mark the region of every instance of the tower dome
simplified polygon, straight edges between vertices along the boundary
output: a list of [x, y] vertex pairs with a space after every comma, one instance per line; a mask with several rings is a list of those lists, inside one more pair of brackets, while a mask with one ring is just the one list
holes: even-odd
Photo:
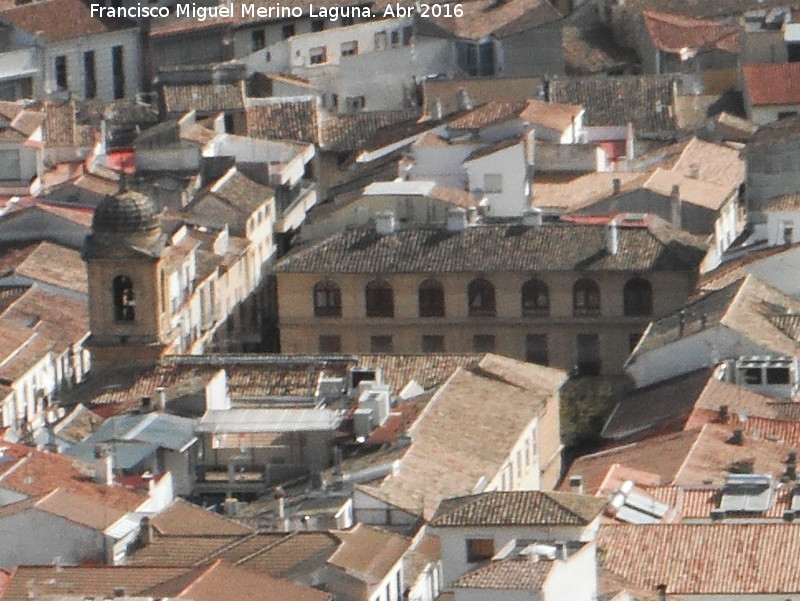
[[117, 195], [106, 197], [96, 208], [92, 223], [92, 231], [99, 233], [132, 233], [149, 231], [158, 227], [158, 211], [154, 203], [147, 195], [133, 191], [125, 191]]

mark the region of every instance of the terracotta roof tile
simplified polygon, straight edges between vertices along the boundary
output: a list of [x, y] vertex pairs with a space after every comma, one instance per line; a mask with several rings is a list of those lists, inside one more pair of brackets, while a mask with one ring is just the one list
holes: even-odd
[[742, 70], [745, 88], [745, 92], [754, 106], [794, 104], [800, 103], [800, 63], [770, 63], [766, 64], [752, 63], [743, 65]]
[[685, 49], [703, 51], [717, 49], [738, 53], [739, 30], [737, 26], [726, 26], [710, 20], [702, 20], [675, 14], [646, 11], [643, 14], [645, 27], [654, 45], [660, 50], [673, 53], [680, 53]]
[[377, 585], [387, 577], [391, 570], [403, 557], [409, 548], [410, 542], [408, 538], [368, 525], [360, 523], [348, 531], [337, 531], [336, 535], [342, 540], [338, 548], [328, 559], [328, 564], [339, 568], [349, 575], [359, 579], [371, 586]]
[[519, 491], [494, 491], [475, 495], [444, 500], [440, 505], [431, 523], [432, 527], [465, 526], [477, 527], [516, 526], [585, 526], [599, 516], [606, 504], [605, 500], [589, 496], [563, 492]]
[[167, 113], [183, 114], [190, 110], [195, 110], [201, 113], [219, 112], [225, 110], [244, 110], [244, 97], [243, 82], [219, 84], [170, 84], [162, 86], [163, 99]]
[[597, 539], [598, 546], [602, 549], [602, 567], [645, 589], [653, 589], [660, 584], [665, 584], [669, 593], [689, 595], [786, 595], [800, 589], [800, 524], [677, 524], [644, 526], [628, 525], [603, 525]]
[[3, 18], [22, 30], [32, 34], [41, 33], [47, 42], [58, 42], [94, 34], [99, 34], [136, 27], [135, 23], [126, 19], [95, 18], [91, 14], [89, 4], [80, 0], [46, 0], [41, 2], [36, 2], [17, 6], [3, 11]]
[[453, 584], [454, 588], [497, 589], [512, 590], [523, 590], [529, 593], [534, 593], [542, 588], [555, 562], [545, 560], [533, 561], [529, 558], [514, 558], [490, 562], [486, 565], [477, 568], [459, 577]]
[[198, 506], [177, 498], [168, 508], [152, 519], [151, 524], [157, 529], [160, 534], [175, 535], [201, 534], [206, 535], [233, 535], [251, 533], [251, 529], [235, 521]]

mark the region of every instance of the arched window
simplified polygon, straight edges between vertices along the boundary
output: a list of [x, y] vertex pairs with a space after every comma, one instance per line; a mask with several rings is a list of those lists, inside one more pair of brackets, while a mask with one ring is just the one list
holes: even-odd
[[314, 312], [315, 316], [320, 317], [340, 317], [342, 313], [341, 304], [341, 294], [340, 289], [336, 283], [327, 280], [318, 282], [315, 284], [313, 292]]
[[495, 290], [493, 285], [488, 281], [482, 278], [478, 278], [470, 282], [468, 286], [468, 304], [470, 316], [494, 316], [496, 312]]
[[133, 284], [130, 278], [124, 275], [119, 275], [113, 281], [112, 289], [114, 308], [114, 313], [116, 321], [133, 321], [135, 318], [135, 298]]
[[583, 278], [575, 282], [573, 289], [573, 312], [575, 316], [595, 316], [600, 314], [600, 291], [597, 283], [593, 280], [587, 278]]
[[649, 281], [641, 278], [632, 278], [624, 285], [624, 314], [627, 316], [648, 316], [652, 314], [653, 308], [653, 294], [652, 287]]
[[419, 317], [445, 317], [445, 303], [444, 290], [442, 284], [435, 279], [429, 279], [422, 282], [418, 289], [418, 295]]
[[522, 315], [545, 316], [549, 315], [549, 290], [547, 285], [542, 281], [534, 278], [524, 283], [521, 292], [521, 299]]
[[394, 307], [393, 290], [391, 286], [388, 282], [381, 280], [373, 280], [366, 285], [365, 291], [366, 313], [366, 317], [394, 317]]

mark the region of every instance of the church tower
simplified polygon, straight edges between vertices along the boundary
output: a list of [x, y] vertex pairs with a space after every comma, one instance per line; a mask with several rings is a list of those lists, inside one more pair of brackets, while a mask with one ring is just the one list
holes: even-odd
[[134, 191], [124, 191], [118, 195], [106, 197], [97, 207], [93, 218], [91, 232], [86, 239], [82, 255], [87, 264], [89, 289], [89, 309], [91, 336], [88, 342], [95, 366], [101, 368], [107, 365], [152, 361], [164, 354], [170, 346], [166, 296], [163, 288], [165, 280], [163, 260], [167, 239], [161, 228], [159, 212], [151, 199], [145, 195]]

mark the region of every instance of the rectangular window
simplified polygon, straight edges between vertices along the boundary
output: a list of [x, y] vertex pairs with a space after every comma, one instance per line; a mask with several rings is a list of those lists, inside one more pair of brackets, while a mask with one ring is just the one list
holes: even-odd
[[327, 54], [326, 47], [316, 47], [310, 49], [309, 54], [309, 61], [311, 65], [318, 64], [322, 64], [327, 62]]
[[401, 41], [401, 34], [400, 30], [392, 30], [390, 33], [391, 46], [394, 48], [399, 46]]
[[113, 89], [114, 99], [120, 99], [125, 97], [125, 83], [124, 64], [123, 47], [119, 45], [112, 47], [112, 67]]
[[97, 89], [96, 75], [95, 58], [95, 51], [86, 51], [83, 56], [84, 64], [84, 94], [86, 99], [91, 99], [96, 97]]
[[258, 30], [251, 31], [251, 47], [252, 51], [257, 51], [264, 48], [266, 44], [265, 41], [265, 31], [262, 29]]
[[0, 180], [11, 181], [19, 180], [21, 176], [20, 163], [20, 150], [15, 148], [14, 149], [0, 150]]
[[404, 27], [402, 31], [403, 43], [404, 46], [410, 46], [412, 42], [413, 36], [413, 27], [409, 26]]
[[494, 352], [496, 345], [495, 335], [473, 335], [473, 352]]
[[61, 55], [55, 58], [54, 68], [55, 72], [55, 78], [56, 88], [59, 90], [68, 90], [68, 73], [67, 56]]
[[318, 344], [319, 352], [322, 353], [339, 353], [342, 351], [341, 338], [337, 335], [320, 335]]
[[484, 174], [484, 192], [489, 193], [502, 193], [502, 174]]
[[377, 51], [384, 50], [388, 47], [387, 34], [384, 30], [376, 33], [374, 37], [375, 43], [375, 50]]
[[289, 38], [295, 35], [295, 28], [294, 24], [287, 24], [282, 27], [282, 36], [284, 40]]
[[347, 97], [345, 100], [345, 105], [347, 110], [352, 112], [360, 110], [365, 107], [365, 96], [357, 96], [355, 97]]
[[324, 19], [316, 19], [311, 21], [311, 31], [314, 32], [320, 32], [324, 30], [324, 27], [325, 23]]
[[341, 49], [340, 51], [342, 56], [352, 56], [358, 54], [358, 41], [349, 41], [341, 43]]
[[526, 361], [542, 365], [549, 365], [547, 335], [543, 334], [527, 334], [525, 340], [525, 349]]
[[378, 335], [370, 337], [370, 353], [393, 353], [393, 343], [392, 336], [388, 335]]
[[490, 560], [495, 555], [494, 546], [494, 539], [466, 539], [466, 545], [467, 561], [471, 563]]
[[585, 375], [596, 376], [601, 374], [601, 359], [599, 335], [595, 334], [578, 334], [577, 339], [577, 365], [580, 375]]
[[423, 335], [421, 339], [421, 348], [422, 352], [445, 352], [445, 339], [443, 335]]

